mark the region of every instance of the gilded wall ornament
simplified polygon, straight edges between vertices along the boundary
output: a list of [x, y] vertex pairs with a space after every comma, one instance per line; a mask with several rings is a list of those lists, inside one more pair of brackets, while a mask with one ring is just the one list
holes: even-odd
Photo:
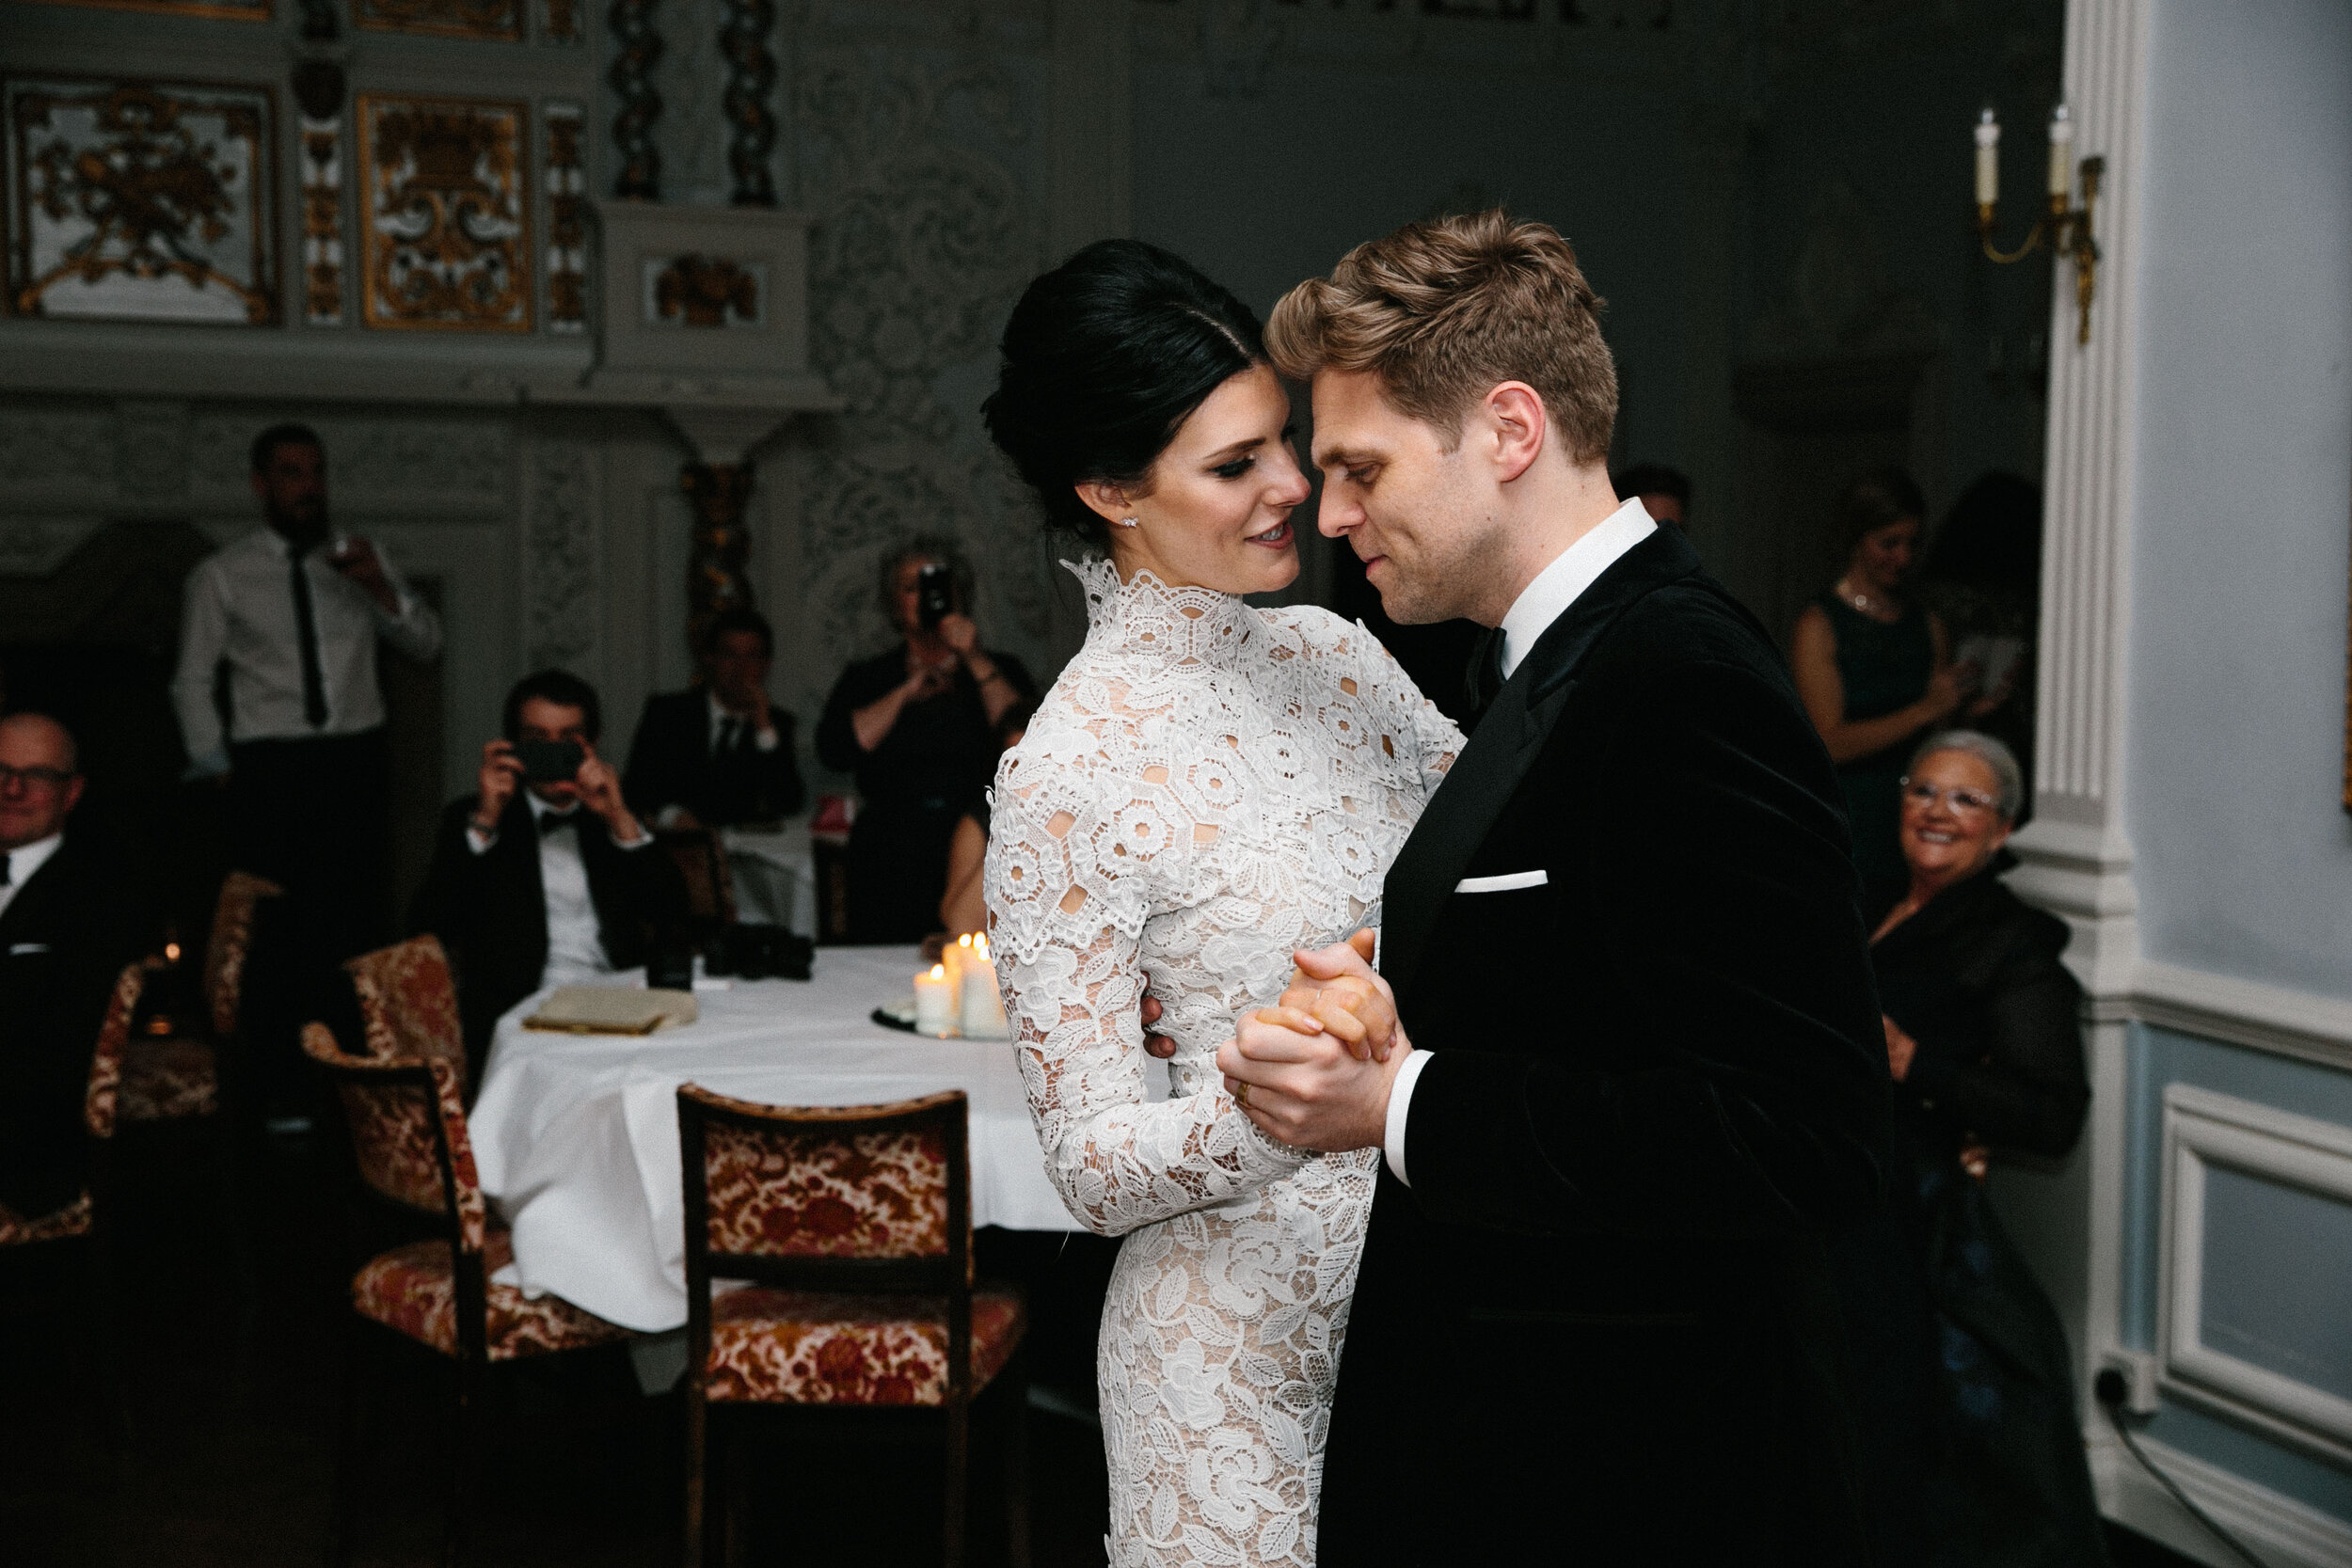
[[749, 325], [761, 320], [760, 279], [757, 274], [725, 259], [689, 254], [675, 258], [652, 279], [653, 309], [656, 320], [676, 320], [687, 327], [716, 328], [726, 325], [730, 318]]
[[5, 83], [10, 214], [8, 308], [19, 315], [261, 325], [275, 318], [274, 189], [271, 174], [272, 95], [265, 87], [15, 79]]
[[524, 16], [521, 0], [352, 0], [352, 18], [357, 26], [368, 30], [400, 32], [471, 40], [519, 40], [524, 37]]
[[657, 200], [660, 197], [660, 154], [652, 131], [662, 111], [662, 100], [652, 85], [652, 74], [663, 53], [664, 41], [653, 24], [654, 0], [614, 0], [608, 16], [615, 54], [606, 79], [619, 103], [612, 130], [621, 162], [613, 195], [624, 198]]
[[326, 61], [310, 61], [296, 71], [293, 87], [300, 112], [303, 320], [310, 326], [341, 326], [345, 321], [343, 287], [344, 236], [342, 211], [344, 159], [342, 145], [344, 86], [341, 69]]
[[776, 196], [770, 160], [776, 138], [776, 121], [769, 104], [777, 68], [767, 45], [775, 21], [772, 0], [726, 0], [724, 20], [719, 39], [721, 52], [728, 63], [728, 78], [722, 107], [730, 129], [728, 159], [733, 181], [732, 205], [774, 207]]
[[533, 289], [526, 166], [527, 109], [523, 103], [363, 95], [358, 101], [362, 174], [363, 322], [371, 327], [487, 331], [528, 331], [532, 324]]
[[585, 276], [587, 250], [585, 174], [582, 145], [584, 109], [576, 103], [550, 101], [542, 107], [548, 150], [546, 176], [548, 202], [548, 231], [544, 262], [548, 279], [548, 325], [552, 333], [580, 333], [586, 329]]
[[540, 0], [539, 22], [539, 36], [546, 42], [578, 43], [583, 40], [580, 0]]

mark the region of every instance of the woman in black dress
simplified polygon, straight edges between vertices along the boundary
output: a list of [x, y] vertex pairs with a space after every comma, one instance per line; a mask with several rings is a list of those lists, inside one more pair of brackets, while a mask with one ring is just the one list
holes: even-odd
[[[946, 541], [919, 538], [884, 560], [881, 583], [883, 608], [904, 639], [897, 648], [847, 668], [829, 695], [816, 733], [817, 752], [827, 768], [854, 773], [862, 800], [847, 850], [849, 937], [855, 943], [914, 942], [936, 929], [951, 839], [958, 820], [989, 785], [1000, 752], [994, 726], [1016, 702], [1035, 702], [1036, 690], [1026, 670], [1012, 656], [983, 649], [971, 617], [972, 573], [959, 551]], [[950, 569], [952, 608], [926, 626], [921, 605], [922, 568], [935, 562]]]
[[[1905, 873], [1897, 842], [1899, 776], [1910, 748], [1968, 701], [1975, 671], [1951, 663], [1947, 632], [1939, 618], [1909, 594], [1909, 580], [1921, 550], [1925, 500], [1916, 483], [1898, 468], [1867, 474], [1848, 486], [1836, 508], [1847, 567], [1836, 583], [1801, 612], [1794, 629], [1791, 662], [1798, 692], [1837, 767], [1847, 803], [1856, 861], [1867, 895], [1889, 900], [1903, 887]], [[1997, 706], [1997, 697], [1973, 705], [1971, 716]]]
[[2057, 1313], [1998, 1222], [1980, 1187], [1993, 1148], [2063, 1157], [2077, 1139], [2090, 1099], [2080, 1030], [2080, 987], [2059, 958], [2071, 934], [2060, 920], [2025, 905], [1999, 879], [2015, 862], [2005, 847], [2023, 790], [2014, 756], [1996, 738], [1955, 730], [1926, 741], [1899, 780], [1899, 845], [1908, 876], [1904, 891], [1878, 914], [1872, 944], [1897, 1112], [1887, 1209], [1876, 1226], [1833, 1243], [1860, 1371], [1865, 1425], [1874, 1436], [1875, 1496], [1882, 1537], [1924, 1543], [1901, 1559], [1947, 1568], [2105, 1563], [2104, 1540], [2075, 1416], [2071, 1354]]

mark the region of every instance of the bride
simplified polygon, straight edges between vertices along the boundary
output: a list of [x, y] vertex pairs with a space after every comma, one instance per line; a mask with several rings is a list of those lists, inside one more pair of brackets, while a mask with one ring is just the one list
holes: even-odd
[[[1372, 636], [1316, 608], [1253, 609], [1241, 595], [1286, 588], [1299, 571], [1290, 515], [1311, 493], [1290, 442], [1288, 398], [1264, 358], [1259, 322], [1242, 303], [1175, 256], [1135, 241], [1095, 244], [1029, 286], [1006, 328], [999, 387], [984, 406], [990, 433], [1042, 499], [1049, 525], [1108, 553], [1074, 567], [1088, 596], [1089, 636], [998, 770], [985, 879], [992, 941], [1048, 1171], [1073, 1214], [1095, 1232], [1124, 1236], [1097, 1343], [1114, 1564], [1311, 1564], [1325, 1431], [1379, 1151], [1321, 1156], [1285, 1148], [1259, 1132], [1224, 1089], [1214, 1053], [1243, 1014], [1283, 996], [1295, 949], [1324, 946], [1377, 923], [1382, 878], [1463, 740]], [[1148, 989], [1176, 1046], [1166, 1100], [1149, 1088], [1139, 1008]], [[1353, 1039], [1349, 1022], [1327, 1003], [1331, 1028]]]

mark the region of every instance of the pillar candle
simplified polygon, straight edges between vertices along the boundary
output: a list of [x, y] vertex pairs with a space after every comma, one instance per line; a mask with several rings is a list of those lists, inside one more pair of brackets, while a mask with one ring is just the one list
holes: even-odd
[[985, 936], [972, 939], [971, 954], [962, 970], [959, 1014], [961, 1032], [968, 1038], [1006, 1038], [1009, 1033], [996, 977], [990, 957]]
[[935, 964], [926, 973], [918, 973], [914, 980], [916, 1032], [946, 1038], [957, 1032], [957, 999], [955, 988], [948, 978], [944, 964]]
[[2049, 127], [2048, 193], [2055, 204], [2063, 206], [2070, 198], [2074, 167], [2073, 150], [2074, 131], [2068, 107], [2062, 103], [2054, 109]]
[[1990, 207], [1998, 200], [1998, 145], [2000, 131], [1994, 110], [1986, 106], [1974, 131], [1976, 152], [1976, 200], [1979, 206]]

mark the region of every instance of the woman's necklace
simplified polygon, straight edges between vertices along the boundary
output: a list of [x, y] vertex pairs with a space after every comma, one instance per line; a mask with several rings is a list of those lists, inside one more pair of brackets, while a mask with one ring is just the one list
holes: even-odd
[[1896, 613], [1896, 607], [1891, 601], [1875, 597], [1853, 588], [1848, 578], [1842, 576], [1833, 586], [1833, 590], [1857, 611], [1876, 619], [1888, 619]]

